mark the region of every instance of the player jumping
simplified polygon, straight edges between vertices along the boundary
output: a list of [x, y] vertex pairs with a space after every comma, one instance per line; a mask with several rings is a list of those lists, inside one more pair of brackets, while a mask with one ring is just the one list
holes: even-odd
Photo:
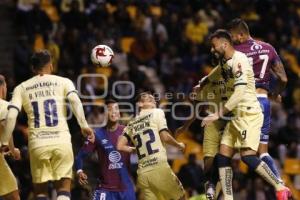
[[[268, 146], [270, 129], [271, 113], [271, 109], [270, 102], [268, 98], [268, 92], [269, 97], [279, 102], [281, 99], [280, 95], [283, 91], [287, 83], [287, 78], [282, 62], [275, 49], [269, 44], [261, 41], [255, 40], [251, 37], [248, 26], [244, 20], [238, 18], [233, 20], [229, 23], [228, 28], [232, 36], [233, 43], [235, 44], [234, 48], [239, 51], [245, 53], [249, 60], [252, 66], [254, 71], [254, 75], [256, 83], [256, 93], [261, 106], [263, 110], [264, 120], [263, 125], [261, 131], [260, 142], [258, 150], [260, 157], [269, 167], [276, 176], [281, 179], [280, 174], [273, 159], [268, 153]], [[273, 92], [269, 94], [269, 87], [270, 82], [271, 70], [274, 72], [277, 77], [278, 83]]]
[[[205, 191], [207, 200], [214, 200], [217, 195], [215, 195], [216, 191], [216, 185], [219, 179], [217, 162], [215, 157], [219, 151], [221, 136], [226, 125], [227, 121], [222, 119], [219, 119], [208, 125], [204, 127], [203, 140], [204, 171], [205, 181]], [[224, 79], [222, 76], [222, 71], [220, 66], [216, 66], [208, 75], [199, 81], [199, 84], [193, 88], [195, 96], [192, 100], [196, 107], [197, 103], [201, 103], [206, 102], [208, 106], [207, 107], [206, 112], [212, 113], [219, 109], [220, 105], [224, 104], [227, 100], [228, 93], [232, 91], [232, 88], [226, 88]], [[186, 121], [183, 126], [180, 127], [176, 130], [176, 134], [180, 134], [185, 133], [196, 118], [198, 113], [194, 110], [192, 118]], [[209, 77], [210, 81], [205, 80]]]
[[244, 162], [249, 168], [257, 173], [274, 187], [276, 191], [277, 200], [286, 200], [291, 196], [290, 192], [274, 174], [264, 161], [261, 161], [256, 155], [259, 144], [261, 128], [263, 123], [263, 117], [259, 102], [258, 102], [255, 91], [255, 83], [253, 70], [245, 54], [234, 50], [230, 33], [224, 30], [218, 30], [210, 36], [212, 54], [220, 61], [223, 73], [222, 73], [228, 87], [234, 87], [233, 93], [228, 97], [229, 99], [221, 110], [204, 118], [202, 122], [202, 126], [205, 126], [217, 120], [221, 117], [230, 112], [233, 112], [234, 118], [227, 123], [221, 140], [220, 151], [217, 157], [220, 179], [225, 200], [233, 200], [231, 159], [234, 152], [234, 146], [237, 142], [241, 145], [240, 150], [241, 157]]

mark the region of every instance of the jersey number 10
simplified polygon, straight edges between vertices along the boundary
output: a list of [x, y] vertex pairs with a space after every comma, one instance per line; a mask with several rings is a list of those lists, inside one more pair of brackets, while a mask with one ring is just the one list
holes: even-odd
[[[57, 125], [58, 123], [57, 109], [56, 102], [54, 99], [48, 99], [43, 102], [44, 109], [45, 119], [46, 126], [51, 127], [53, 127]], [[37, 101], [33, 101], [35, 102], [31, 102], [33, 108], [34, 118], [34, 126], [35, 128], [39, 128], [40, 126], [40, 115], [38, 103]]]

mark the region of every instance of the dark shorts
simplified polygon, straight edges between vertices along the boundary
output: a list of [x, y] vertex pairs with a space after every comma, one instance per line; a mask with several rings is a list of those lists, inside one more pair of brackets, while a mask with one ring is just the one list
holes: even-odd
[[258, 99], [260, 103], [263, 113], [264, 118], [263, 125], [261, 131], [260, 139], [260, 143], [267, 144], [269, 140], [270, 125], [271, 119], [271, 107], [269, 99], [266, 97], [258, 97]]
[[96, 189], [93, 196], [93, 200], [135, 200], [136, 198], [135, 193], [133, 189], [129, 189], [121, 192], [110, 191], [102, 189]]

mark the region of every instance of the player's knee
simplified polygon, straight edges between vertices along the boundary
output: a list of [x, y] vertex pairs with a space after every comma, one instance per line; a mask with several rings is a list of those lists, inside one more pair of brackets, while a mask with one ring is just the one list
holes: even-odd
[[223, 155], [221, 154], [217, 154], [215, 159], [216, 159], [218, 167], [220, 168], [225, 167], [231, 166], [231, 158]]
[[257, 168], [261, 161], [256, 155], [245, 155], [247, 156], [242, 156], [241, 159], [251, 170], [255, 170]]
[[70, 192], [66, 191], [59, 191], [57, 194], [57, 200], [70, 200], [71, 199], [71, 195]]

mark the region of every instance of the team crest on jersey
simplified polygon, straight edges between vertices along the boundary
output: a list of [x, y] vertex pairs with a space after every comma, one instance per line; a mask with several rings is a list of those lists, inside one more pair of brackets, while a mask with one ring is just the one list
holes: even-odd
[[250, 46], [251, 51], [257, 51], [262, 49], [263, 48], [262, 45], [259, 44], [255, 42], [254, 41], [251, 47]]
[[238, 78], [243, 74], [242, 69], [242, 67], [240, 63], [238, 63], [238, 69], [235, 74], [235, 77]]
[[104, 145], [108, 143], [108, 140], [107, 139], [103, 139], [102, 141], [101, 139], [101, 143]]

